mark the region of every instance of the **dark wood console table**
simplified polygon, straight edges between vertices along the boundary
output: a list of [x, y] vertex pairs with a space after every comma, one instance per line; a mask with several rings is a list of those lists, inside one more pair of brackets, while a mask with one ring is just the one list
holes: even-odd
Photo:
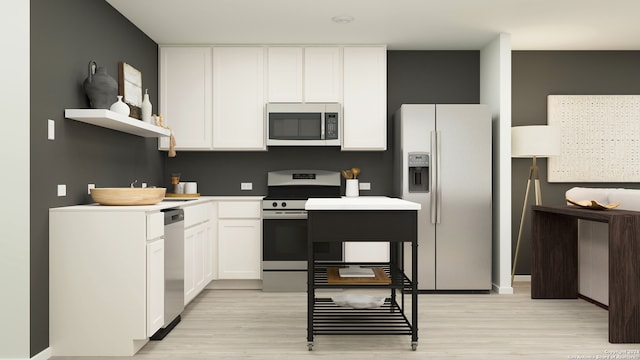
[[609, 343], [640, 343], [640, 212], [620, 210], [592, 210], [569, 206], [532, 206], [532, 255], [531, 298], [536, 299], [549, 299], [578, 298], [578, 219], [607, 223], [609, 228]]

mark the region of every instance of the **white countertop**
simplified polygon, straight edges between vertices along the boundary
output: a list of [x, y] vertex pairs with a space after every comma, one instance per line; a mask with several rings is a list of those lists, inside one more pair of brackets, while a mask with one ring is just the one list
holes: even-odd
[[308, 199], [305, 205], [305, 210], [421, 210], [421, 204], [401, 199], [382, 196], [360, 196], [356, 197], [326, 198], [312, 198]]
[[48, 209], [51, 211], [139, 211], [148, 212], [159, 211], [164, 209], [189, 206], [211, 201], [261, 201], [264, 196], [201, 196], [197, 198], [193, 198], [188, 200], [184, 198], [168, 198], [156, 204], [150, 205], [122, 206], [106, 206], [95, 203], [82, 205], [75, 205]]

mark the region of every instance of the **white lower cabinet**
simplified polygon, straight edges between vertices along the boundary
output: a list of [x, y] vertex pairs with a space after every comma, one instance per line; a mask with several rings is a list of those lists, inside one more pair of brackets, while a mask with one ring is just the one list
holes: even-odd
[[219, 252], [222, 255], [219, 260], [219, 279], [243, 279], [248, 280], [261, 278], [261, 246], [260, 242], [261, 234], [261, 221], [250, 219], [225, 219], [219, 221]]
[[147, 211], [138, 207], [97, 207], [88, 205], [49, 209], [49, 296], [50, 312], [49, 343], [52, 356], [132, 356], [146, 343], [157, 327], [163, 323], [164, 303], [164, 228], [163, 215], [159, 210]]
[[153, 334], [164, 325], [164, 291], [165, 287], [164, 270], [164, 256], [165, 252], [164, 243], [164, 239], [161, 238], [147, 243], [147, 334]]
[[213, 243], [212, 221], [211, 216], [213, 213], [213, 202], [208, 202], [190, 206], [185, 206], [183, 209], [185, 213], [185, 230], [184, 237], [185, 249], [184, 256], [184, 303], [186, 305], [196, 297], [205, 287], [212, 278], [212, 272], [211, 268], [213, 261], [212, 255]]
[[[184, 231], [184, 304], [187, 305], [196, 295], [196, 279], [198, 258], [197, 257], [198, 252], [197, 249], [199, 244], [203, 243], [197, 239], [197, 228], [193, 227]], [[198, 263], [202, 264], [202, 260]]]
[[262, 231], [261, 208], [261, 201], [220, 201], [218, 205], [218, 275], [218, 279], [249, 280], [257, 280], [261, 278]]
[[217, 228], [217, 203], [211, 201], [209, 211], [209, 221], [205, 224], [208, 235], [207, 237], [209, 241], [205, 241], [204, 248], [204, 267], [205, 285], [218, 278], [218, 271], [217, 267], [218, 257]]

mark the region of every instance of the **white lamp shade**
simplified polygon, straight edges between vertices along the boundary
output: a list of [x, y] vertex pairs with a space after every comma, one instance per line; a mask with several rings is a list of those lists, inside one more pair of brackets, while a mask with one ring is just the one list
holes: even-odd
[[511, 149], [512, 157], [546, 157], [560, 154], [561, 150], [561, 139], [559, 127], [544, 125], [535, 125], [533, 126], [526, 126], [512, 127]]

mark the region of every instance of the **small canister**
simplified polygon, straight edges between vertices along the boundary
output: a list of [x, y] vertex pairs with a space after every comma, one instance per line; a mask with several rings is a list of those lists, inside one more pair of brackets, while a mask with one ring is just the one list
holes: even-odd
[[195, 194], [198, 192], [197, 187], [197, 183], [195, 182], [185, 182], [184, 185], [184, 193], [187, 194]]

